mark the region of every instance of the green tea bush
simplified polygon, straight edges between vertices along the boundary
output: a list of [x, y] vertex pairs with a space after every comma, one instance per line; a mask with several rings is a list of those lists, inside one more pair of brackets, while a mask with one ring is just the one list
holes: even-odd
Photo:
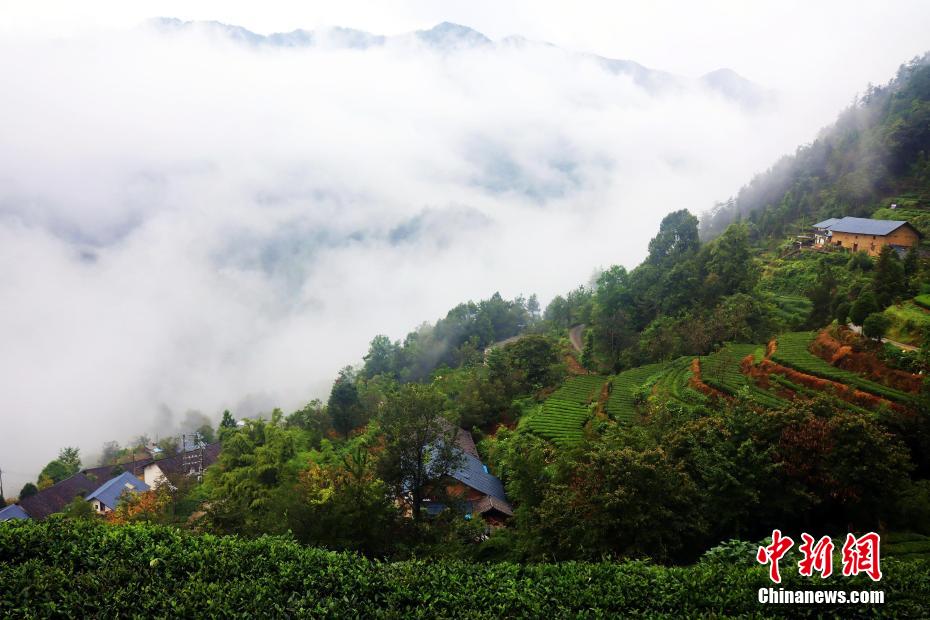
[[793, 332], [779, 335], [777, 339], [777, 349], [771, 358], [776, 362], [804, 373], [852, 386], [860, 390], [897, 402], [909, 404], [913, 401], [911, 395], [896, 389], [885, 386], [869, 380], [853, 372], [833, 366], [809, 351], [810, 344], [817, 335], [813, 332]]
[[708, 561], [685, 567], [664, 567], [641, 561], [542, 564], [478, 563], [421, 560], [390, 563], [305, 547], [281, 536], [250, 539], [191, 534], [164, 526], [110, 526], [92, 522], [80, 523], [54, 517], [44, 522], [0, 522], [0, 617], [122, 617], [187, 618], [322, 617], [407, 618], [722, 617], [925, 617], [930, 591], [930, 563], [922, 559], [905, 563], [883, 558], [884, 580], [875, 584], [865, 577], [803, 578], [783, 564], [783, 589], [885, 590], [884, 606], [842, 605], [762, 605], [757, 602], [757, 589], [771, 586], [765, 567], [746, 562]]

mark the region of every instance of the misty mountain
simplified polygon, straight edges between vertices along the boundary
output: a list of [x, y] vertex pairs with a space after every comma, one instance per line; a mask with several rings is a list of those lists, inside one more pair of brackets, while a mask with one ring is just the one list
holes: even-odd
[[[709, 239], [723, 232], [729, 224], [739, 219], [748, 219], [757, 235], [779, 237], [790, 233], [795, 227], [831, 217], [870, 216], [880, 201], [923, 207], [930, 202], [930, 58], [930, 52], [901, 66], [896, 76], [884, 86], [869, 85], [865, 92], [811, 143], [798, 148], [795, 154], [783, 157], [765, 172], [756, 176], [733, 197], [721, 203], [701, 218], [702, 236]], [[740, 81], [724, 72], [716, 72], [704, 77], [714, 82], [719, 89], [730, 89], [739, 97]]]
[[708, 89], [748, 109], [757, 108], [773, 101], [774, 93], [728, 68], [717, 69], [696, 79], [687, 78], [664, 71], [650, 68], [631, 60], [611, 58], [565, 50], [548, 43], [534, 41], [518, 36], [509, 36], [497, 42], [470, 27], [445, 21], [429, 29], [388, 37], [350, 28], [336, 27], [319, 31], [297, 30], [262, 35], [239, 26], [213, 21], [184, 21], [174, 18], [161, 17], [149, 20], [146, 25], [166, 33], [200, 32], [222, 37], [239, 44], [253, 47], [355, 49], [361, 50], [393, 44], [417, 43], [438, 53], [454, 53], [469, 50], [483, 49], [491, 51], [538, 46], [558, 50], [568, 56], [591, 58], [611, 74], [630, 77], [633, 82], [651, 94], [662, 94], [696, 87]]

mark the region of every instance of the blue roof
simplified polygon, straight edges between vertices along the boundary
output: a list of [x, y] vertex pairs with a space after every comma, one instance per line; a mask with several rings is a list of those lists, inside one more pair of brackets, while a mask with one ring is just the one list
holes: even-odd
[[95, 499], [99, 500], [102, 504], [111, 509], [116, 507], [124, 491], [135, 491], [140, 492], [150, 490], [147, 485], [129, 472], [124, 472], [109, 480], [84, 498], [88, 501]]
[[469, 454], [462, 452], [462, 464], [450, 474], [456, 480], [486, 495], [492, 496], [507, 502], [506, 494], [500, 480], [495, 476], [489, 473], [486, 468], [480, 460]]
[[907, 223], [906, 221], [886, 220], [880, 220], [865, 218], [849, 217], [845, 217], [827, 227], [833, 232], [837, 232], [857, 234], [883, 236], [889, 234]]
[[30, 519], [30, 516], [18, 505], [14, 504], [4, 507], [0, 512], [0, 522], [15, 519]]
[[813, 227], [819, 229], [828, 228], [834, 224], [840, 221], [838, 218], [829, 218], [825, 220], [814, 224]]

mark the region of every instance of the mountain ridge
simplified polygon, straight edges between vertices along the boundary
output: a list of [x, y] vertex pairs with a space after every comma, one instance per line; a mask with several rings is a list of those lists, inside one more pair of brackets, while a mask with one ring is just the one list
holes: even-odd
[[389, 36], [339, 26], [316, 30], [297, 29], [286, 32], [275, 32], [265, 35], [240, 26], [212, 20], [202, 21], [187, 21], [170, 17], [155, 17], [142, 24], [162, 33], [177, 33], [198, 31], [211, 33], [250, 47], [297, 48], [325, 47], [339, 49], [365, 50], [395, 43], [417, 43], [439, 53], [453, 53], [471, 50], [523, 49], [534, 46], [556, 49], [569, 56], [591, 59], [611, 74], [629, 76], [637, 85], [654, 94], [658, 94], [695, 85], [712, 91], [749, 109], [759, 108], [775, 100], [775, 92], [742, 76], [732, 69], [725, 67], [715, 69], [695, 78], [678, 75], [667, 71], [651, 68], [632, 60], [613, 58], [569, 50], [547, 42], [537, 41], [518, 35], [510, 35], [496, 41], [477, 30], [465, 25], [444, 21], [430, 28]]

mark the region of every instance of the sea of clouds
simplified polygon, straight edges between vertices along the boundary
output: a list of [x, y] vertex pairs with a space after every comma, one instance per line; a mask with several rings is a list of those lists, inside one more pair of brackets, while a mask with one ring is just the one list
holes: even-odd
[[251, 415], [279, 406], [288, 411], [327, 393], [337, 368], [360, 361], [372, 336], [381, 332], [398, 339], [423, 320], [435, 320], [461, 300], [537, 293], [543, 302], [588, 280], [595, 268], [617, 263], [635, 267], [664, 214], [683, 207], [702, 212], [812, 133], [812, 122], [782, 97], [750, 107], [688, 78], [673, 89], [651, 90], [593, 58], [526, 41], [445, 48], [408, 36], [363, 50], [320, 41], [312, 47], [248, 46], [212, 28], [168, 29], [151, 26], [57, 38], [19, 35], [1, 39], [0, 164], [0, 465], [13, 492], [67, 444], [93, 454], [105, 440], [171, 434], [186, 411]]

